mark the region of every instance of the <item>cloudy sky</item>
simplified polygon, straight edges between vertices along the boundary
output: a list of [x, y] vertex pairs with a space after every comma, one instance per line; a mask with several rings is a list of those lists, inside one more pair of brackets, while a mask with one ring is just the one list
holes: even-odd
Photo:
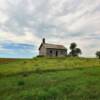
[[68, 49], [71, 42], [76, 42], [83, 52], [83, 56], [93, 57], [96, 55], [94, 55], [97, 50], [100, 50], [100, 0], [0, 0], [0, 57], [32, 57], [38, 54], [38, 47], [41, 42], [41, 40], [44, 36], [46, 38], [46, 42], [60, 44], [64, 44]]

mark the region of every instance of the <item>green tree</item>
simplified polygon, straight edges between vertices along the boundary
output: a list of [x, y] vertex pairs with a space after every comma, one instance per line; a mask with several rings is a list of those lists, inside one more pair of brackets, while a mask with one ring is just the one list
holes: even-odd
[[78, 55], [82, 54], [82, 52], [80, 48], [77, 48], [77, 44], [73, 42], [72, 44], [71, 42], [70, 49], [71, 50], [69, 54], [71, 56], [80, 56]]
[[98, 51], [97, 50], [96, 55], [100, 60], [100, 51]]
[[76, 53], [77, 55], [82, 54], [82, 52], [80, 48], [76, 48]]
[[77, 44], [73, 42], [72, 44], [71, 42], [70, 49], [73, 50], [77, 47]]

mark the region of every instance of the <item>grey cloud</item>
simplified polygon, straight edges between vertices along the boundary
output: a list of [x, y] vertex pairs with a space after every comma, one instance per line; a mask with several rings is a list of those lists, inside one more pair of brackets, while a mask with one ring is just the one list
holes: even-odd
[[[84, 1], [76, 0], [65, 0], [59, 1], [61, 0], [55, 0], [60, 2], [57, 2], [57, 4], [51, 3], [51, 0], [6, 0], [7, 6], [5, 12], [8, 18], [3, 24], [1, 22], [0, 24], [1, 30], [5, 32], [10, 32], [14, 34], [20, 35], [24, 35], [25, 32], [28, 31], [34, 34], [38, 37], [40, 38], [45, 37], [52, 40], [52, 38], [60, 40], [62, 40], [62, 38], [67, 40], [68, 39], [72, 40], [78, 38], [78, 39], [82, 38], [85, 40], [89, 39], [91, 40], [87, 42], [92, 42], [94, 46], [95, 45], [92, 39], [98, 40], [100, 39], [99, 34], [96, 34], [97, 32], [99, 33], [100, 31], [99, 27], [100, 25], [100, 12], [99, 14], [100, 8], [100, 4], [98, 0], [93, 1], [89, 0], [82, 0]], [[64, 15], [67, 18], [63, 19]], [[96, 47], [97, 45], [100, 43], [96, 43]], [[1, 11], [3, 10], [1, 9], [0, 9]], [[61, 19], [63, 20], [58, 20]], [[91, 49], [91, 46], [90, 47]]]

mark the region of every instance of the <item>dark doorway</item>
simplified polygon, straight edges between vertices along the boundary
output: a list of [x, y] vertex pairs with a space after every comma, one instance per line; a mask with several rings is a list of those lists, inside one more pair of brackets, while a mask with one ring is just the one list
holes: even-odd
[[50, 55], [51, 57], [53, 53], [51, 49], [50, 51]]
[[56, 56], [58, 56], [58, 51], [56, 51]]

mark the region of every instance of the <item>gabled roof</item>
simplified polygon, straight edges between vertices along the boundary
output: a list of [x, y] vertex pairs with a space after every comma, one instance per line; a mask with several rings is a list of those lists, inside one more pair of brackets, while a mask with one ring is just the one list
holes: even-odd
[[51, 44], [45, 43], [45, 44], [41, 44], [39, 48], [39, 51], [42, 46], [43, 45], [44, 45], [45, 48], [49, 48], [56, 49], [61, 49], [66, 50], [66, 46], [65, 48], [63, 45]]

